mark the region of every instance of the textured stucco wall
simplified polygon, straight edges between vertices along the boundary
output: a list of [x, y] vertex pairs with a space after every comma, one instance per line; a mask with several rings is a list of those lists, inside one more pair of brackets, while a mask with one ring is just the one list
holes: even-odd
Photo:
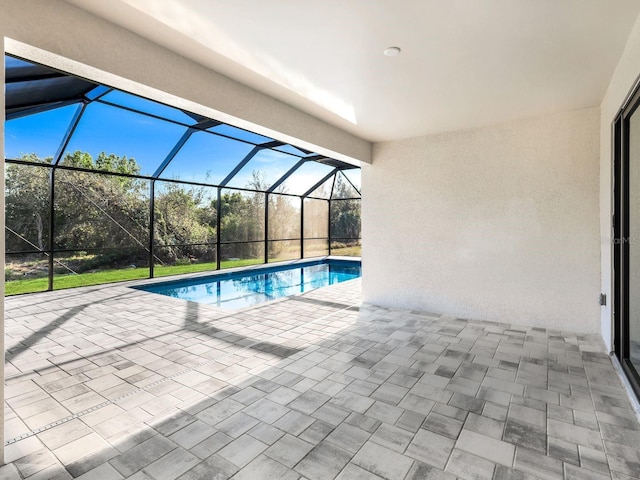
[[363, 166], [363, 256], [364, 262], [363, 301], [377, 304], [414, 308], [456, 316], [598, 333], [600, 327], [598, 297], [600, 282], [598, 204], [599, 111], [598, 107], [476, 129], [374, 144], [373, 166]]
[[139, 94], [181, 107], [285, 141], [290, 141], [327, 155], [347, 160], [370, 161], [371, 144], [288, 105], [219, 74], [62, 0], [0, 0], [0, 36], [6, 37], [5, 47], [7, 51]]
[[601, 105], [600, 148], [600, 227], [602, 240], [601, 245], [601, 269], [602, 273], [601, 284], [602, 292], [607, 293], [608, 305], [602, 309], [601, 322], [601, 333], [606, 345], [612, 351], [612, 261], [613, 257], [610, 239], [612, 234], [612, 166], [613, 162], [612, 151], [612, 123], [640, 73], [640, 16], [630, 35], [624, 52], [613, 75]]

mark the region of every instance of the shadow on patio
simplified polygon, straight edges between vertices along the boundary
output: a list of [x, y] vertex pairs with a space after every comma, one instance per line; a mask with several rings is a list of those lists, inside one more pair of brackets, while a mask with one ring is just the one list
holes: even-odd
[[[640, 430], [619, 381], [597, 337], [369, 307], [358, 308], [359, 281], [338, 285], [232, 314], [191, 303], [109, 287], [117, 296], [104, 295], [91, 312], [67, 318], [28, 344], [26, 351], [61, 336], [74, 359], [65, 359], [43, 371], [23, 372], [8, 383], [9, 424], [21, 422], [28, 436], [6, 446], [8, 464], [1, 474], [37, 479], [100, 478], [165, 479], [282, 478], [286, 479], [411, 478], [612, 478], [637, 477], [640, 461], [636, 447]], [[83, 342], [105, 339], [120, 334], [122, 338], [97, 350]], [[65, 409], [67, 416], [49, 422], [41, 410]], [[79, 326], [75, 342], [64, 334]]]

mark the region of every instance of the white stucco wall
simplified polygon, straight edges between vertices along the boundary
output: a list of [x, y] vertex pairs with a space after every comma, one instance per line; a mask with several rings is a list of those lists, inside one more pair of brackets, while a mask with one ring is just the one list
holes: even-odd
[[288, 105], [219, 74], [62, 0], [0, 0], [0, 38], [5, 38], [5, 50], [73, 73], [233, 124], [343, 160], [370, 161], [371, 144]]
[[640, 16], [629, 37], [626, 47], [613, 75], [601, 105], [600, 144], [600, 227], [602, 239], [601, 246], [601, 269], [602, 273], [601, 284], [602, 292], [606, 293], [608, 299], [607, 306], [602, 309], [601, 322], [601, 334], [608, 348], [612, 351], [612, 248], [610, 240], [612, 235], [612, 166], [613, 162], [612, 151], [612, 123], [626, 98], [632, 89], [640, 74]]
[[375, 144], [372, 166], [363, 166], [363, 301], [377, 304], [413, 308], [462, 317], [592, 332], [600, 331], [600, 310], [598, 298], [600, 284], [598, 200], [599, 108], [592, 108], [470, 130]]

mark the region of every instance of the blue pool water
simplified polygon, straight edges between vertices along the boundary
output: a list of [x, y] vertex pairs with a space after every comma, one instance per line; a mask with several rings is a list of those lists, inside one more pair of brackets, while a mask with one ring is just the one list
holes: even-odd
[[186, 300], [213, 305], [227, 309], [237, 309], [247, 307], [278, 298], [292, 295], [360, 277], [362, 264], [358, 261], [342, 260], [322, 260], [275, 267], [262, 268], [254, 270], [224, 273], [203, 277], [137, 286], [133, 288]]

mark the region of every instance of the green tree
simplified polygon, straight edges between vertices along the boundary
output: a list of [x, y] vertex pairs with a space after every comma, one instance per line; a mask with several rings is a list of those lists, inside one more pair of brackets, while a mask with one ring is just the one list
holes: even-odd
[[249, 193], [234, 191], [236, 192], [225, 192], [221, 198], [221, 237], [223, 242], [242, 242], [223, 246], [223, 256], [229, 258], [256, 258], [260, 256], [262, 251], [262, 244], [254, 242], [264, 239], [264, 193]]
[[155, 205], [155, 241], [157, 246], [161, 247], [158, 251], [159, 256], [167, 261], [192, 260], [203, 258], [210, 259], [215, 251], [215, 246], [211, 244], [216, 242], [216, 216], [215, 201], [206, 198], [206, 187], [189, 187], [175, 183], [165, 183], [160, 191], [156, 186]]
[[97, 172], [87, 172], [64, 169], [57, 169], [55, 176], [55, 247], [62, 249], [121, 249], [112, 251], [110, 258], [123, 261], [133, 260], [131, 250], [137, 251], [137, 256], [148, 246], [149, 224], [149, 203], [148, 199], [149, 181], [98, 172], [107, 171], [133, 175], [139, 173], [140, 169], [134, 159], [100, 153], [95, 160], [86, 152], [77, 151], [65, 156], [60, 163], [64, 166], [83, 168]]
[[[36, 248], [42, 250], [47, 248], [49, 233], [49, 169], [18, 164], [5, 164], [5, 212], [6, 220], [5, 239], [6, 251], [22, 251]], [[22, 160], [36, 163], [43, 163], [35, 154], [23, 155]], [[46, 158], [44, 163], [50, 163], [52, 158]]]
[[[149, 218], [148, 182], [129, 177], [78, 171], [61, 168], [55, 171], [54, 222], [55, 233], [54, 244], [55, 249], [85, 250], [111, 248], [115, 250], [108, 255], [103, 255], [108, 262], [123, 263], [130, 261], [148, 246]], [[5, 168], [6, 243], [8, 251], [40, 249], [47, 250], [50, 232], [50, 182], [51, 168], [8, 163]], [[95, 161], [89, 153], [77, 151], [64, 157], [61, 162], [61, 166], [97, 170], [108, 168], [123, 174], [134, 174], [140, 172], [136, 160], [101, 153]], [[32, 154], [23, 156], [22, 160], [39, 164], [52, 162], [50, 158], [43, 160]], [[132, 250], [137, 252], [132, 258]]]
[[298, 239], [301, 233], [300, 204], [300, 199], [296, 197], [287, 196], [279, 194], [269, 194], [269, 201], [268, 209], [269, 217], [269, 239], [276, 240], [269, 243], [269, 258], [288, 258], [299, 256], [299, 242], [276, 241], [278, 240]]
[[[59, 250], [94, 251], [92, 264], [113, 266], [143, 263], [148, 259], [150, 208], [150, 181], [134, 177], [140, 174], [140, 167], [135, 159], [102, 152], [95, 159], [87, 152], [78, 151], [65, 155], [54, 175], [54, 247]], [[300, 199], [288, 196], [282, 187], [266, 196], [269, 185], [261, 173], [254, 171], [247, 187], [255, 191], [225, 190], [221, 198], [220, 222], [223, 245], [222, 258], [261, 258], [264, 253], [265, 225], [265, 200], [268, 196], [269, 227], [268, 238], [276, 240], [297, 239], [300, 234]], [[217, 218], [217, 191], [208, 187], [188, 186], [184, 184], [156, 181], [154, 242], [162, 262], [195, 261], [213, 261], [215, 253]], [[32, 165], [7, 163], [5, 167], [6, 228], [5, 233], [7, 251], [48, 250], [50, 234], [50, 177], [52, 169], [41, 164], [51, 164], [51, 158], [40, 159], [32, 153], [21, 158]], [[332, 239], [357, 239], [360, 235], [360, 202], [359, 193], [339, 174], [334, 184], [330, 223]], [[305, 238], [328, 237], [327, 201], [310, 199], [305, 202]], [[288, 242], [270, 242], [269, 257], [280, 257]]]
[[333, 198], [331, 206], [331, 237], [334, 239], [356, 239], [360, 237], [361, 227], [361, 211], [360, 209], [361, 201], [358, 194], [350, 183], [344, 179], [342, 175], [339, 174], [334, 185]]

